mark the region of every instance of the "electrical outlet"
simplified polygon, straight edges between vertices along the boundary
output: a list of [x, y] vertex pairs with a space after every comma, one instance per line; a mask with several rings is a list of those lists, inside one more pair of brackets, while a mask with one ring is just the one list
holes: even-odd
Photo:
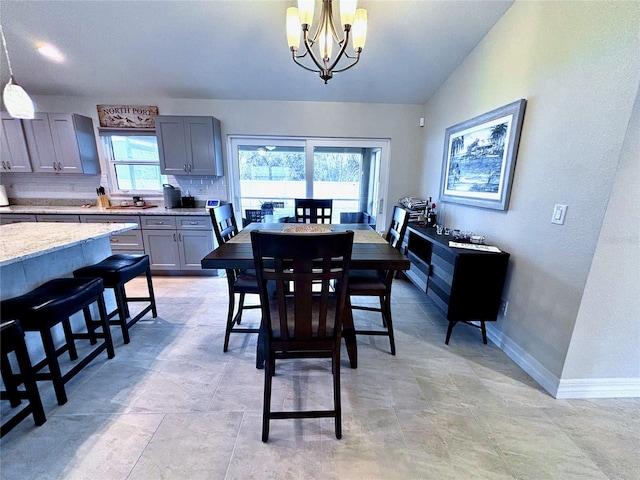
[[508, 308], [508, 301], [503, 299], [501, 299], [500, 302], [500, 314], [501, 312], [503, 316], [506, 317]]

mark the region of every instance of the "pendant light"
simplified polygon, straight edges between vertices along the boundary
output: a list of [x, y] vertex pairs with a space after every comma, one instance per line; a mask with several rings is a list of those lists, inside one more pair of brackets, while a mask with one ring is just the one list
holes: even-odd
[[4, 50], [7, 60], [10, 76], [8, 83], [5, 86], [3, 92], [3, 101], [8, 112], [13, 118], [26, 119], [33, 119], [35, 115], [34, 105], [32, 100], [23, 88], [18, 85], [15, 81], [13, 74], [5, 37], [0, 23], [0, 33]]

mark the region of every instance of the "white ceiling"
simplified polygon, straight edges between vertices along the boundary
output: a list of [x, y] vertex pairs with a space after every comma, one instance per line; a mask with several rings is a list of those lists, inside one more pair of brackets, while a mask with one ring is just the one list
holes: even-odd
[[[352, 69], [338, 74], [326, 85], [318, 76], [295, 65], [291, 60], [284, 31], [286, 7], [295, 5], [295, 0], [154, 1], [39, 1], [0, 0], [0, 20], [4, 29], [15, 78], [31, 95], [104, 96], [182, 98], [359, 102], [424, 104], [512, 4], [514, 0], [438, 0], [360, 0], [360, 7], [368, 9], [369, 27], [367, 42], [359, 64]], [[34, 46], [39, 42], [48, 42], [56, 45], [67, 58], [63, 64], [53, 63], [37, 53]], [[3, 55], [0, 80], [4, 86], [8, 79], [7, 63]]]

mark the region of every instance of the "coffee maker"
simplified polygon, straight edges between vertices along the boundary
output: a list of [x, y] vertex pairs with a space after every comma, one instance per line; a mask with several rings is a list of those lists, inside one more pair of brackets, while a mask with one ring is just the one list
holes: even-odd
[[167, 209], [177, 208], [181, 208], [181, 191], [180, 189], [168, 184], [164, 184], [163, 187], [164, 204]]

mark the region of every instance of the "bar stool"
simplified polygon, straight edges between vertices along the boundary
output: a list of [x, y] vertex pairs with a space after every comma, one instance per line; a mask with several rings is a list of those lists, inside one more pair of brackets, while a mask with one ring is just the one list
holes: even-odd
[[[99, 278], [59, 278], [47, 282], [24, 295], [0, 302], [0, 310], [3, 319], [18, 319], [24, 331], [36, 331], [40, 333], [44, 349], [45, 358], [33, 366], [36, 380], [52, 380], [59, 406], [65, 404], [67, 400], [64, 385], [102, 352], [106, 349], [109, 360], [115, 356], [103, 295], [103, 281]], [[97, 344], [97, 337], [104, 340], [87, 354], [66, 373], [62, 375], [58, 359], [67, 350], [71, 361], [79, 359], [75, 344], [75, 339], [90, 339], [92, 344]], [[88, 333], [73, 333], [69, 317], [82, 310], [83, 311]], [[65, 342], [62, 346], [55, 348], [51, 329], [58, 324], [62, 324]], [[89, 306], [97, 302], [100, 320], [92, 320]], [[40, 372], [47, 365], [49, 372]], [[103, 328], [101, 333], [96, 332], [97, 327]]]
[[[157, 318], [157, 312], [150, 267], [149, 256], [145, 254], [115, 254], [98, 263], [74, 271], [74, 277], [98, 277], [103, 280], [105, 288], [110, 288], [114, 290], [117, 308], [108, 314], [109, 324], [121, 326], [123, 339], [125, 344], [130, 343], [129, 329], [151, 310], [153, 318]], [[125, 289], [126, 283], [142, 274], [146, 275], [149, 297], [127, 297]], [[150, 302], [137, 316], [126, 322], [130, 315], [129, 306], [133, 302]], [[117, 314], [119, 318], [116, 320], [110, 320]]]
[[[46, 419], [38, 389], [36, 384], [35, 375], [29, 356], [25, 342], [24, 333], [18, 321], [10, 320], [0, 325], [1, 352], [1, 370], [3, 382], [6, 389], [0, 392], [0, 398], [9, 400], [12, 407], [18, 407], [22, 400], [27, 400], [28, 404], [22, 408], [7, 420], [3, 421], [0, 432], [0, 437], [6, 434], [25, 418], [32, 414], [36, 425], [39, 426], [45, 423]], [[14, 351], [19, 372], [13, 373], [8, 355]], [[20, 384], [24, 384], [24, 390], [17, 389]]]

